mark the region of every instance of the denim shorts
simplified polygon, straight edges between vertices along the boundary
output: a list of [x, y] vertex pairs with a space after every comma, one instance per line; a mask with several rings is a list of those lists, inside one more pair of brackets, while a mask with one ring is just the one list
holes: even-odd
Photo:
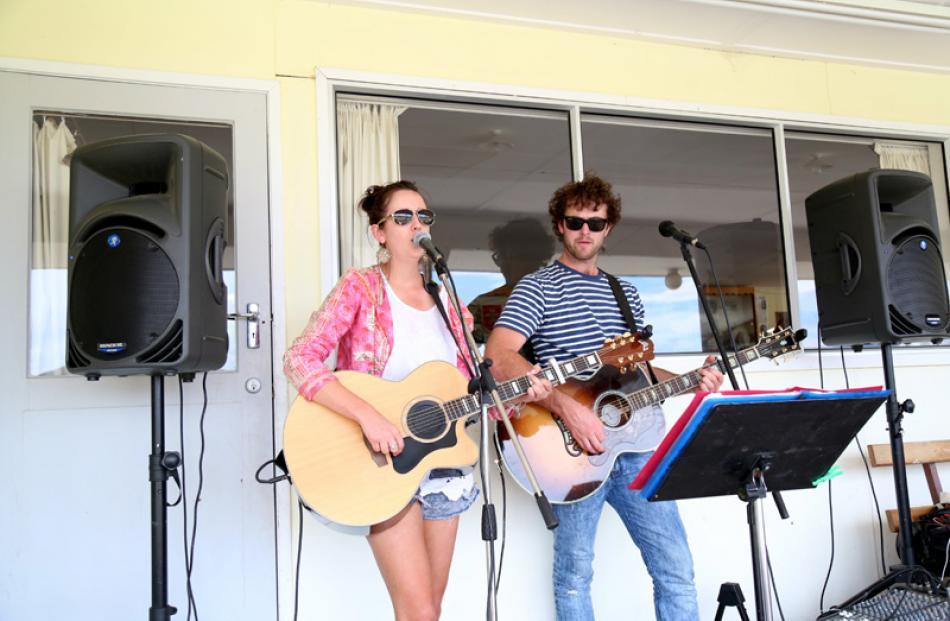
[[423, 480], [414, 497], [422, 506], [423, 518], [429, 520], [445, 520], [459, 515], [469, 508], [479, 496], [479, 490], [475, 483], [472, 469], [439, 468], [431, 470]]

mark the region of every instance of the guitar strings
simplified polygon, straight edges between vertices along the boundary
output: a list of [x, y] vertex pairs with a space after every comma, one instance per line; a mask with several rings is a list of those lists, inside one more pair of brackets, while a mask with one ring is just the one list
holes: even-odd
[[[469, 414], [462, 401], [475, 396], [468, 395], [439, 404], [437, 403], [431, 406], [411, 412], [409, 416], [413, 422], [413, 429], [409, 430], [417, 435], [424, 435], [428, 432], [436, 431], [443, 427], [445, 423], [454, 421]], [[530, 380], [522, 377], [500, 386], [499, 391], [504, 400], [510, 400], [525, 392], [530, 385]], [[521, 389], [516, 392], [507, 390], [514, 385]]]
[[[468, 395], [435, 405], [409, 413], [413, 423], [413, 428], [408, 431], [417, 435], [425, 435], [429, 432], [437, 431], [448, 423], [452, 422], [469, 414], [462, 402], [473, 395]], [[499, 386], [499, 391], [504, 401], [509, 401], [525, 393], [531, 385], [530, 379], [524, 376]], [[561, 364], [562, 367], [572, 363], [579, 373], [600, 365], [591, 365], [587, 363], [587, 355], [583, 355]], [[549, 369], [543, 369], [543, 373]]]

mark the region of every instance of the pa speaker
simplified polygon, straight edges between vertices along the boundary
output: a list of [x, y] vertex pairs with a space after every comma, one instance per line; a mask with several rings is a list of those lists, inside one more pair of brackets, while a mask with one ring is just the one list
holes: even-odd
[[931, 182], [926, 175], [910, 171], [873, 169], [835, 182], [815, 192], [806, 199], [806, 211], [815, 279], [821, 337], [828, 345], [853, 345], [931, 340], [936, 342], [950, 334], [950, 311], [948, 307], [948, 294]]
[[226, 290], [222, 274], [227, 212], [228, 171], [223, 157], [199, 141], [183, 135], [139, 135], [103, 141], [77, 148], [71, 160], [68, 267], [67, 370], [94, 379], [102, 375], [190, 373], [221, 368], [227, 356]]

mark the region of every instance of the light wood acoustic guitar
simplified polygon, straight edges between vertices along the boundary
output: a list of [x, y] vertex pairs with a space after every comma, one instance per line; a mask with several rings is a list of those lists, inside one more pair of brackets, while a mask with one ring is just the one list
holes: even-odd
[[[344, 525], [364, 526], [379, 523], [398, 513], [410, 502], [425, 475], [430, 469], [473, 465], [478, 459], [478, 447], [464, 431], [465, 420], [481, 413], [481, 399], [468, 393], [468, 382], [456, 366], [435, 360], [422, 365], [401, 381], [395, 382], [353, 371], [339, 371], [334, 374], [343, 385], [366, 401], [403, 432], [404, 450], [395, 457], [371, 450], [357, 423], [325, 407], [298, 396], [289, 411], [284, 430], [284, 455], [291, 480], [303, 502], [322, 516]], [[575, 375], [597, 371], [607, 364], [627, 368], [643, 355], [642, 344], [635, 336], [623, 335], [611, 340], [599, 351], [542, 369], [542, 375], [557, 386]], [[529, 377], [524, 376], [498, 384], [498, 392], [505, 403], [522, 397], [531, 385]]]
[[[587, 381], [571, 379], [555, 389], [590, 408], [600, 419], [605, 429], [604, 453], [593, 455], [584, 452], [576, 443], [563, 421], [548, 410], [535, 404], [524, 405], [519, 416], [511, 421], [540, 486], [551, 502], [563, 504], [579, 501], [591, 495], [603, 485], [619, 455], [628, 452], [647, 452], [655, 449], [665, 434], [665, 420], [658, 404], [665, 399], [693, 390], [701, 383], [700, 369], [651, 385], [641, 367], [634, 373], [623, 373], [613, 366], [605, 366]], [[799, 343], [805, 336], [805, 331], [794, 332], [790, 329], [778, 329], [762, 336], [756, 345], [729, 356], [729, 364], [734, 368], [760, 358], [773, 358], [800, 350]], [[514, 444], [503, 426], [497, 426], [496, 439], [505, 467], [524, 490], [531, 490], [528, 478], [515, 452]], [[640, 349], [643, 363], [654, 356], [652, 341], [644, 340]], [[723, 361], [717, 361], [708, 366], [716, 366], [725, 373]]]

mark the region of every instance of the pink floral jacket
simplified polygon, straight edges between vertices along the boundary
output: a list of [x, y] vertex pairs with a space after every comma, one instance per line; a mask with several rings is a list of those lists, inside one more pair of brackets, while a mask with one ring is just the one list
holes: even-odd
[[[304, 331], [294, 342], [284, 355], [284, 371], [303, 397], [310, 399], [328, 382], [337, 380], [325, 362], [334, 349], [338, 348], [336, 369], [360, 371], [381, 377], [392, 350], [393, 332], [391, 308], [387, 296], [381, 271], [378, 266], [346, 272], [318, 310], [313, 313]], [[459, 343], [464, 343], [464, 337], [457, 313], [447, 304], [451, 329]], [[469, 357], [459, 353], [456, 364], [465, 376], [469, 376], [466, 366]], [[474, 320], [463, 304], [462, 309], [465, 323], [471, 328]]]

